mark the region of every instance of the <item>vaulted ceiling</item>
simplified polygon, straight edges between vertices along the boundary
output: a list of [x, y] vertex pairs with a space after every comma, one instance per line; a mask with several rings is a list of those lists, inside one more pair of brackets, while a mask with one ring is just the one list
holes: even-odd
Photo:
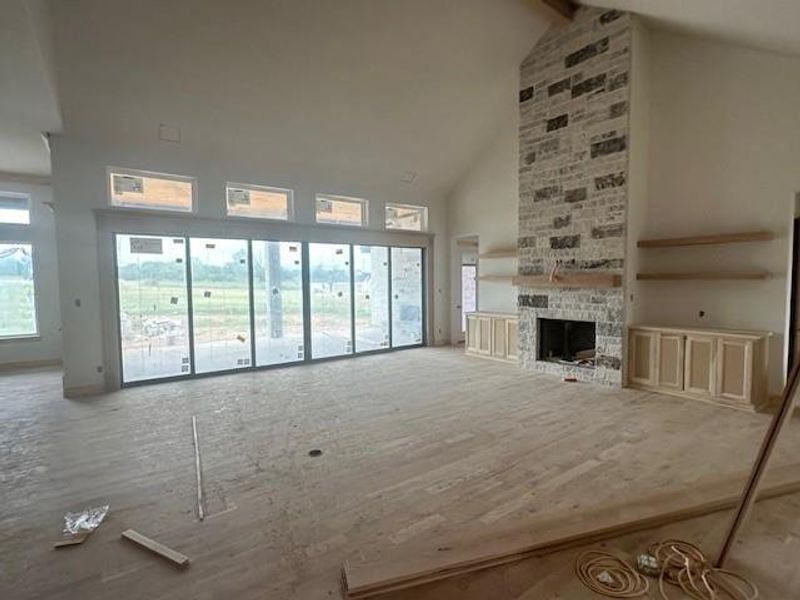
[[374, 189], [399, 182], [405, 171], [420, 174], [414, 185], [430, 196], [446, 193], [491, 134], [504, 107], [515, 102], [519, 62], [551, 23], [552, 11], [524, 0], [171, 0], [76, 0], [52, 3], [57, 35], [59, 81], [66, 134], [145, 143], [139, 136], [152, 136], [160, 121], [181, 127], [184, 146], [207, 144], [207, 153], [296, 170], [332, 177], [344, 172]]
[[51, 34], [44, 5], [39, 1], [5, 0], [0, 5], [0, 93], [0, 172], [46, 175], [50, 173], [50, 159], [46, 146], [41, 138], [41, 131], [58, 131], [62, 125], [55, 90], [50, 50]]
[[586, 4], [635, 12], [649, 18], [653, 25], [763, 50], [789, 54], [800, 54], [800, 0], [586, 0]]

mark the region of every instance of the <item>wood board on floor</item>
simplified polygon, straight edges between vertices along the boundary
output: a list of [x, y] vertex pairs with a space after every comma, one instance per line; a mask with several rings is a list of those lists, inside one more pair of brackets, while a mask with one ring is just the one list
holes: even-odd
[[[566, 549], [673, 522], [734, 508], [739, 500], [746, 473], [739, 474], [718, 478], [682, 490], [639, 497], [628, 502], [603, 506], [578, 514], [570, 513], [545, 519], [539, 518], [513, 531], [485, 538], [453, 542], [441, 541], [412, 546], [400, 546], [377, 556], [344, 561], [343, 581], [347, 598], [366, 598], [539, 555]], [[771, 471], [759, 496], [759, 500], [800, 491], [800, 463], [775, 468]]]

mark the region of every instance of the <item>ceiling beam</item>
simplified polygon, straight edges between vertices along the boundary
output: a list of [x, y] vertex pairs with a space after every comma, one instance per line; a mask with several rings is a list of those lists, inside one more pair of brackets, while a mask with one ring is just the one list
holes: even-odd
[[572, 0], [542, 0], [543, 3], [551, 8], [567, 19], [572, 20], [574, 19], [574, 15], [578, 8], [578, 4]]

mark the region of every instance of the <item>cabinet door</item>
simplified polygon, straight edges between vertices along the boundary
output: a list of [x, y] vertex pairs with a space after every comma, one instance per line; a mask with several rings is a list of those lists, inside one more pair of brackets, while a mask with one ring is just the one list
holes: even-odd
[[684, 387], [685, 391], [700, 395], [713, 396], [715, 387], [715, 356], [716, 352], [715, 339], [710, 337], [687, 335], [685, 343], [685, 358]]
[[628, 378], [630, 382], [642, 385], [655, 385], [656, 380], [655, 375], [655, 364], [656, 348], [655, 346], [656, 332], [644, 331], [632, 329], [629, 334], [629, 363]]
[[507, 343], [506, 318], [492, 318], [492, 332], [493, 336], [492, 349], [492, 356], [499, 358], [506, 358], [507, 352]]
[[469, 314], [466, 318], [467, 324], [465, 345], [467, 352], [478, 352], [479, 332], [479, 325], [478, 318], [474, 315]]
[[727, 399], [749, 403], [751, 399], [751, 393], [753, 345], [752, 341], [727, 338], [717, 339], [717, 376], [716, 387], [717, 395]]
[[657, 342], [658, 346], [657, 361], [657, 378], [658, 386], [675, 390], [683, 390], [684, 362], [684, 336], [677, 334], [671, 334], [659, 333]]
[[491, 355], [492, 351], [492, 317], [477, 317], [478, 325], [478, 339], [476, 353], [484, 355]]
[[518, 360], [518, 319], [508, 319], [505, 321], [506, 329], [506, 357], [510, 360]]

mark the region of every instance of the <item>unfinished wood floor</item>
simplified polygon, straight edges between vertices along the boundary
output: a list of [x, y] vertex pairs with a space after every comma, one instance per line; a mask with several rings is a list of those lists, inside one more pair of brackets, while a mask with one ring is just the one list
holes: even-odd
[[[572, 510], [661, 488], [690, 484], [708, 474], [743, 471], [749, 467], [770, 417], [645, 392], [565, 383], [554, 377], [522, 371], [514, 366], [467, 357], [453, 349], [426, 348], [327, 363], [142, 387], [79, 401], [62, 399], [58, 371], [0, 374], [0, 541], [0, 598], [94, 599], [339, 598], [342, 558], [457, 530], [469, 537], [513, 526], [515, 518], [557, 510]], [[59, 537], [65, 512], [106, 503], [112, 507], [105, 523], [84, 545], [55, 551], [50, 543]], [[192, 557], [191, 568], [180, 572], [118, 538], [129, 527]], [[191, 416], [197, 417], [209, 518], [197, 522]], [[775, 459], [793, 463], [799, 454], [798, 424], [793, 422]], [[312, 448], [324, 450], [321, 458], [308, 457]]]

